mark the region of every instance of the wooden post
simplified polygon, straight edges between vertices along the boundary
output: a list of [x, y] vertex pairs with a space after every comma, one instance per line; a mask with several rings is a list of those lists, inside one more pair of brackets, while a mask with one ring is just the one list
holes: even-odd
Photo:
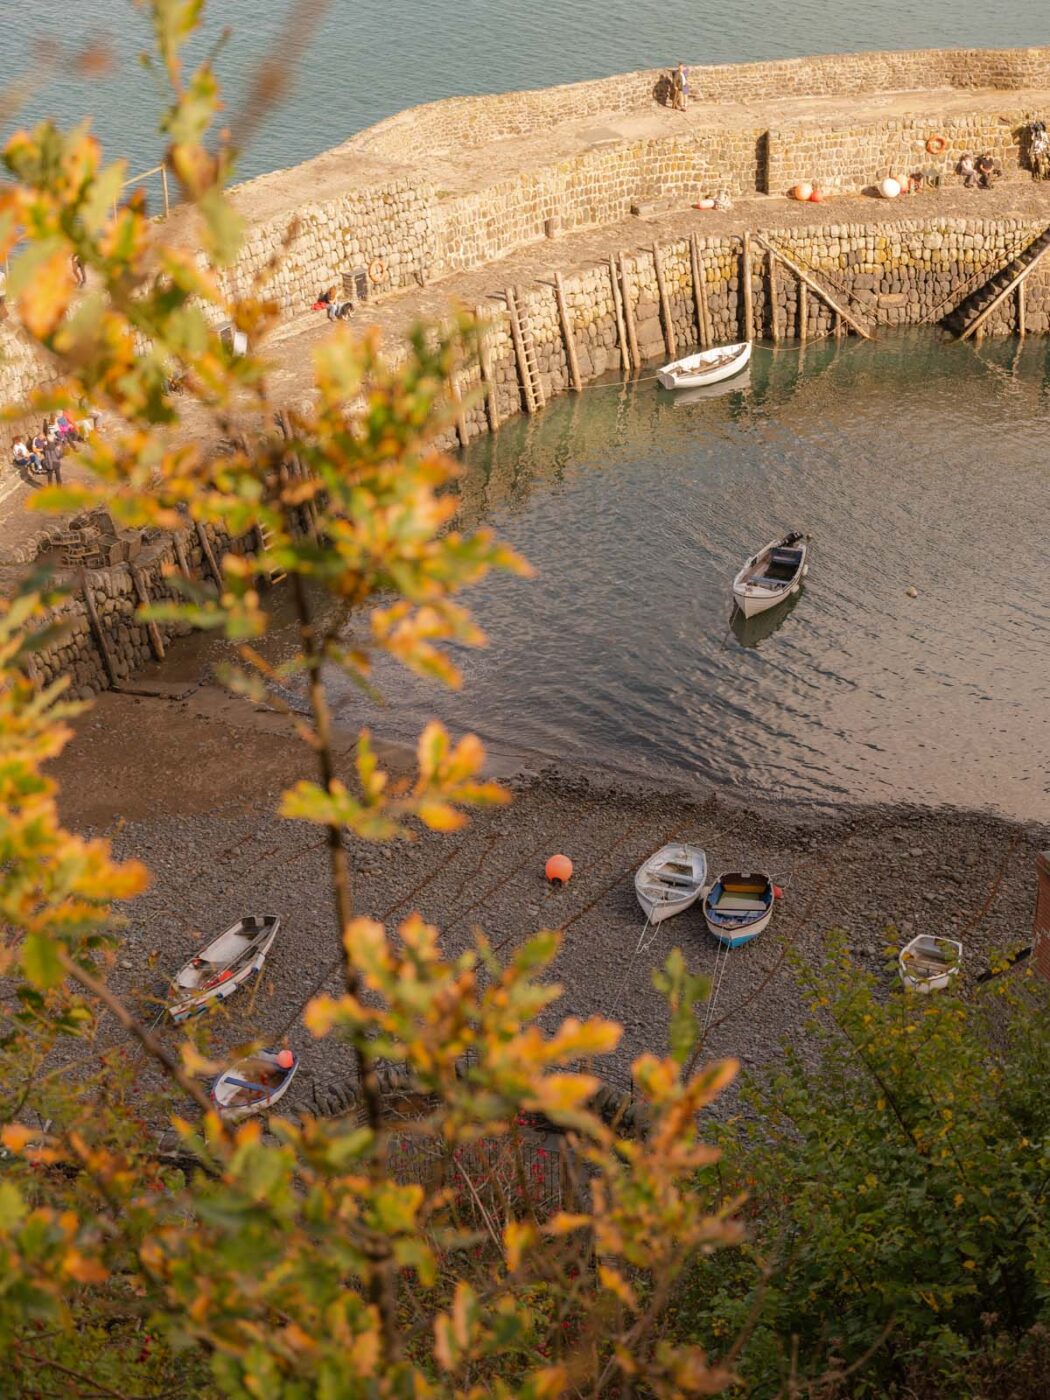
[[[154, 621], [148, 619], [146, 625], [152, 651], [156, 660], [164, 660], [165, 650], [159, 629]], [[131, 573], [136, 595], [140, 604], [144, 609], [150, 605], [150, 599], [143, 574], [138, 569], [132, 568]]]
[[741, 265], [741, 283], [743, 294], [744, 340], [750, 342], [753, 338], [754, 327], [751, 246], [750, 234], [744, 231], [742, 242]]
[[453, 373], [448, 377], [448, 390], [455, 410], [456, 430], [458, 440], [461, 448], [466, 447], [468, 440], [467, 426], [457, 374]]
[[223, 582], [221, 572], [218, 566], [204, 522], [196, 522], [196, 531], [208, 569], [216, 585], [221, 591]]
[[798, 284], [798, 310], [797, 317], [798, 323], [797, 332], [800, 343], [805, 345], [807, 337], [808, 313], [808, 289], [805, 283], [800, 280]]
[[654, 243], [652, 251], [663, 324], [665, 344], [668, 355], [673, 358], [676, 354], [677, 348], [675, 335], [663, 266], [658, 246]]
[[578, 360], [571, 319], [565, 295], [562, 275], [558, 271], [555, 275], [555, 291], [560, 323], [565, 346], [570, 384], [573, 390], [579, 392], [582, 386]]
[[479, 305], [475, 309], [475, 319], [477, 332], [478, 350], [481, 378], [485, 392], [490, 431], [495, 433], [500, 425], [497, 391], [497, 387], [493, 377], [484, 321], [485, 308]]
[[770, 307], [769, 319], [771, 340], [776, 344], [779, 340], [779, 331], [777, 315], [778, 311], [777, 299], [778, 293], [775, 253], [770, 248], [767, 252], [767, 291]]
[[[775, 254], [788, 270], [794, 274], [800, 282], [813, 292], [834, 312], [838, 312], [842, 318], [858, 335], [868, 340], [874, 340], [872, 332], [833, 298], [829, 292], [805, 273], [794, 261], [779, 249], [774, 249]], [[760, 235], [754, 234], [753, 238], [763, 248], [770, 249], [771, 245]]]
[[169, 215], [170, 209], [168, 183], [166, 165], [162, 163], [160, 170], [162, 182], [164, 209], [165, 216]]
[[82, 575], [82, 591], [91, 628], [101, 655], [105, 671], [111, 688], [117, 688], [118, 682], [115, 666], [97, 611], [92, 591], [87, 581], [87, 576], [85, 571]]
[[1018, 284], [1017, 291], [1017, 333], [1022, 339], [1026, 333], [1026, 307], [1025, 296], [1026, 282], [1022, 281]]
[[626, 266], [626, 255], [621, 253], [619, 258], [624, 312], [624, 316], [631, 356], [636, 372], [641, 366], [641, 358], [637, 341], [635, 317], [631, 298], [632, 290]]
[[176, 556], [181, 574], [188, 582], [192, 580], [192, 574], [190, 570], [181, 531], [174, 533], [173, 538]]
[[842, 338], [843, 330], [843, 324], [840, 312], [837, 309], [833, 311], [833, 327], [834, 335], [837, 340]]
[[691, 263], [697, 326], [701, 348], [708, 348], [711, 344], [710, 316], [707, 303], [706, 288], [702, 272], [697, 239], [697, 235], [693, 233], [690, 239]]
[[618, 341], [621, 353], [621, 365], [624, 372], [630, 375], [632, 366], [625, 327], [622, 301], [619, 284], [615, 257], [611, 257], [609, 262], [614, 306], [616, 314], [618, 334]]

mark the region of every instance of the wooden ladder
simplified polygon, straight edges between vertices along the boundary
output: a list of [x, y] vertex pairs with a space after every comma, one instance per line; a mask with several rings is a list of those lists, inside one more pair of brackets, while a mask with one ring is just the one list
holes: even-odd
[[519, 376], [524, 393], [527, 412], [533, 414], [545, 406], [546, 400], [538, 368], [534, 343], [528, 319], [519, 298], [519, 290], [513, 287], [507, 287], [505, 294], [510, 320], [511, 329], [519, 370]]
[[[260, 554], [268, 550], [272, 539], [272, 532], [268, 526], [258, 525], [255, 530]], [[284, 580], [287, 576], [285, 570], [276, 570], [265, 573], [265, 577], [269, 584], [276, 584]]]

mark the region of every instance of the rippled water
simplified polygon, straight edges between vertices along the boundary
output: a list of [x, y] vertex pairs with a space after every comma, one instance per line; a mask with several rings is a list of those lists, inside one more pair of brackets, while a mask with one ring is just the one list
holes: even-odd
[[[409, 736], [434, 712], [457, 730], [472, 727], [497, 746], [683, 782], [717, 783], [742, 794], [824, 801], [845, 797], [991, 806], [1022, 816], [1050, 818], [1050, 536], [1047, 529], [1050, 352], [1043, 340], [973, 349], [918, 332], [884, 337], [878, 344], [822, 342], [806, 351], [756, 349], [748, 390], [684, 403], [650, 384], [596, 388], [554, 404], [536, 420], [516, 420], [472, 450], [463, 487], [465, 519], [490, 521], [533, 562], [535, 580], [493, 579], [470, 597], [492, 645], [462, 657], [467, 685], [454, 696], [381, 667], [380, 679], [397, 701], [376, 722], [382, 732]], [[750, 550], [792, 526], [811, 532], [815, 541], [810, 579], [794, 604], [741, 627], [730, 625], [732, 576]], [[357, 698], [346, 694], [339, 709], [347, 722], [362, 718]]]
[[[1033, 45], [1047, 41], [1043, 0], [1010, 0], [1001, 7], [964, 0], [952, 7], [916, 6], [905, 0], [742, 0], [715, 8], [698, 6], [691, 0], [547, 0], [542, 4], [495, 0], [330, 0], [311, 38], [304, 17], [318, 5], [294, 0], [212, 0], [197, 53], [203, 53], [228, 25], [233, 34], [218, 58], [218, 71], [235, 113], [259, 57], [274, 50], [287, 62], [295, 85], [288, 101], [271, 116], [245, 155], [240, 173], [244, 177], [301, 161], [383, 117], [413, 104], [445, 96], [546, 85], [672, 63], [741, 61], [834, 51], [961, 45]], [[142, 15], [128, 0], [79, 0], [74, 7], [49, 0], [21, 0], [4, 6], [0, 91], [36, 67], [36, 76], [23, 120], [50, 114], [68, 124], [90, 113], [110, 153], [127, 155], [139, 171], [158, 159], [156, 90], [135, 59], [148, 37]], [[119, 67], [102, 82], [89, 82], [74, 75], [67, 59], [88, 38], [109, 37]], [[40, 39], [56, 41], [68, 57], [50, 72], [33, 59]], [[291, 62], [299, 37], [306, 39], [303, 61]]]

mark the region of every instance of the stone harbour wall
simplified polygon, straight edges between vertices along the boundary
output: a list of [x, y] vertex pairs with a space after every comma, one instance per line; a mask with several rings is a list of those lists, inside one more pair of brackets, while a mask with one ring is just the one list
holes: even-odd
[[[690, 92], [694, 101], [739, 102], [798, 96], [848, 96], [861, 93], [914, 92], [939, 88], [1012, 90], [1050, 85], [1050, 47], [1000, 50], [961, 49], [841, 54], [745, 64], [690, 65]], [[558, 123], [600, 113], [626, 113], [644, 110], [666, 98], [667, 70], [645, 70], [598, 80], [542, 89], [473, 97], [449, 98], [410, 109], [373, 126], [350, 139], [343, 150], [397, 160], [416, 159], [422, 149], [440, 152], [478, 147], [497, 140], [543, 132]]]

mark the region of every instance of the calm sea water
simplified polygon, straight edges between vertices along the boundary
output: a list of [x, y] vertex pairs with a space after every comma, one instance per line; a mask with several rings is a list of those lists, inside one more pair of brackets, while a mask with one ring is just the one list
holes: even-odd
[[[324, 7], [316, 0], [211, 0], [197, 53], [202, 54], [229, 28], [231, 32], [216, 64], [234, 116], [257, 64], [268, 53], [277, 53], [293, 85], [285, 104], [272, 114], [243, 157], [241, 178], [301, 161], [347, 138], [358, 129], [407, 106], [451, 95], [541, 86], [685, 61], [744, 61], [834, 51], [962, 45], [1031, 45], [1046, 42], [1044, 0], [1008, 0], [996, 6], [965, 0], [953, 7], [918, 6], [905, 0], [737, 0], [731, 5], [700, 7], [692, 0], [545, 0], [541, 5], [502, 0], [332, 0]], [[157, 88], [136, 59], [149, 40], [145, 20], [130, 0], [78, 0], [77, 5], [57, 5], [51, 0], [13, 0], [4, 7], [0, 69], [0, 93], [28, 74], [32, 89], [20, 121], [51, 115], [68, 124], [89, 114], [109, 153], [128, 156], [137, 171], [155, 164], [161, 148], [156, 134]], [[115, 69], [100, 82], [76, 77], [69, 59], [87, 40], [107, 39], [114, 53]], [[52, 68], [40, 62], [40, 43], [59, 46], [62, 56]]]
[[[381, 666], [377, 678], [394, 702], [375, 722], [376, 731], [409, 737], [434, 713], [458, 731], [473, 727], [496, 746], [703, 787], [713, 783], [746, 796], [832, 801], [846, 797], [994, 807], [1018, 816], [1050, 819], [1050, 461], [1050, 348], [1041, 340], [972, 349], [924, 331], [859, 342], [756, 351], [748, 389], [706, 399], [676, 398], [652, 384], [595, 388], [556, 402], [535, 420], [515, 420], [471, 450], [462, 489], [466, 522], [488, 521], [525, 553], [537, 571], [533, 581], [494, 577], [468, 599], [492, 641], [485, 651], [462, 655], [466, 686], [454, 695]], [[749, 551], [793, 526], [813, 534], [811, 577], [794, 603], [743, 626], [731, 623], [730, 579]], [[337, 707], [346, 723], [366, 718], [356, 693], [346, 692]]]

